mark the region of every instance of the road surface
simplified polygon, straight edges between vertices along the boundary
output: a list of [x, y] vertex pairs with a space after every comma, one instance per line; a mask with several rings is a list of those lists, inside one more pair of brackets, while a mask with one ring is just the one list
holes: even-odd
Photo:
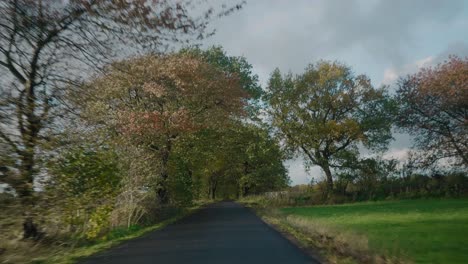
[[123, 263], [138, 264], [163, 263], [191, 263], [195, 264], [220, 263], [239, 263], [243, 264], [252, 263], [283, 263], [287, 264], [300, 263], [320, 263], [313, 259], [259, 219], [253, 212], [234, 202], [220, 202], [208, 206], [181, 220], [162, 229], [149, 233], [144, 236], [124, 243], [109, 250], [98, 254], [84, 260], [80, 263], [93, 264], [119, 264]]

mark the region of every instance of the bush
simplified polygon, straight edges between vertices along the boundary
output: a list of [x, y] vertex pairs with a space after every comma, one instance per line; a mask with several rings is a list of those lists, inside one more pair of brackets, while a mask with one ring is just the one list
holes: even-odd
[[109, 206], [101, 206], [103, 207], [99, 207], [91, 214], [86, 230], [85, 235], [88, 240], [92, 240], [97, 238], [103, 234], [105, 232], [109, 230], [109, 225], [110, 227], [109, 220], [110, 214], [112, 210], [113, 209]]
[[360, 201], [398, 199], [437, 198], [451, 198], [464, 197], [468, 196], [468, 178], [466, 174], [460, 173], [435, 173], [431, 175], [413, 174], [403, 177], [376, 177], [373, 183], [374, 187], [370, 188], [356, 177], [351, 181], [344, 183], [336, 180], [338, 186], [331, 195], [326, 196], [326, 182], [322, 181], [309, 185], [302, 185], [291, 187], [284, 191], [276, 192], [271, 192], [261, 195], [246, 197], [242, 201], [266, 207], [299, 206], [323, 204], [337, 204]]

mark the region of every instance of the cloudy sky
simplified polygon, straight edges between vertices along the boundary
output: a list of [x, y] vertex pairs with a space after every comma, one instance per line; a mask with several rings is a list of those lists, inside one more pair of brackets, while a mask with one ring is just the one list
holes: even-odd
[[[385, 84], [394, 87], [395, 81], [399, 76], [414, 72], [420, 67], [437, 64], [451, 54], [468, 57], [468, 1], [447, 0], [325, 0], [249, 0], [242, 10], [234, 14], [216, 21], [213, 25], [217, 31], [216, 35], [205, 42], [205, 46], [222, 45], [229, 55], [244, 55], [254, 67], [255, 73], [259, 75], [262, 85], [265, 85], [270, 74], [274, 68], [278, 67], [284, 72], [300, 73], [306, 65], [321, 59], [338, 60], [349, 65], [359, 74], [363, 73], [368, 75], [376, 87]], [[322, 177], [320, 169], [314, 168], [307, 174], [300, 158], [287, 162], [293, 184], [307, 183], [314, 177]], [[409, 137], [405, 135], [397, 135], [386, 156], [401, 158], [411, 144]]]

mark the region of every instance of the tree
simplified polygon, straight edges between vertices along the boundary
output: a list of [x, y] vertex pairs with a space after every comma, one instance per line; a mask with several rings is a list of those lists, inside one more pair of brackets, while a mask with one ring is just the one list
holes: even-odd
[[[81, 232], [85, 231], [88, 237], [95, 237], [103, 229], [107, 228], [106, 224], [112, 210], [117, 207], [116, 200], [117, 195], [122, 192], [122, 173], [117, 154], [114, 150], [107, 147], [97, 147], [81, 142], [82, 144], [63, 151], [56, 159], [50, 161], [49, 170], [50, 176], [46, 185], [45, 194], [48, 198], [45, 206], [52, 206], [55, 212], [63, 212], [60, 216], [62, 222], [67, 223], [67, 227], [71, 230]], [[48, 208], [41, 208], [42, 215], [47, 212]], [[100, 220], [107, 220], [96, 222], [98, 214]], [[24, 234], [28, 236], [32, 234]]]
[[283, 140], [286, 147], [293, 152], [302, 152], [311, 164], [320, 166], [326, 175], [328, 194], [333, 188], [332, 169], [347, 166], [346, 162], [355, 157], [359, 154], [358, 144], [362, 144], [372, 150], [385, 148], [391, 138], [391, 103], [384, 88], [378, 89], [373, 88], [368, 78], [364, 75], [354, 76], [350, 68], [340, 63], [322, 61], [316, 64], [308, 66], [303, 74], [293, 77], [291, 73], [283, 77], [278, 69], [273, 72], [268, 84], [267, 99], [270, 106], [269, 113], [272, 119], [272, 124], [277, 130], [278, 136]]
[[188, 54], [198, 57], [202, 60], [216, 67], [227, 74], [238, 77], [240, 84], [249, 95], [248, 99], [247, 108], [250, 118], [255, 119], [258, 113], [260, 101], [263, 94], [264, 93], [259, 83], [258, 76], [252, 72], [252, 66], [244, 57], [232, 56], [227, 55], [221, 46], [214, 46], [206, 50], [203, 50], [199, 48], [189, 48], [181, 50], [181, 53]]
[[252, 72], [252, 65], [247, 62], [246, 58], [237, 56], [228, 56], [225, 52], [221, 46], [213, 46], [207, 50], [203, 50], [199, 48], [190, 48], [182, 49], [181, 52], [183, 54], [187, 54], [198, 57], [207, 63], [214, 66], [227, 73], [231, 75], [238, 75], [240, 83], [249, 94], [251, 99], [260, 99], [263, 92], [258, 82], [258, 76]]
[[187, 170], [186, 175], [191, 175], [194, 187], [200, 190], [192, 190], [200, 197], [214, 199], [221, 196], [227, 198], [239, 197], [243, 195], [255, 194], [282, 189], [289, 183], [287, 172], [282, 162], [284, 157], [277, 142], [269, 134], [268, 130], [260, 126], [233, 120], [230, 124], [224, 127], [215, 129], [205, 129], [182, 139], [176, 146], [174, 156], [183, 163], [176, 163], [178, 168], [183, 168]]
[[400, 80], [396, 98], [400, 105], [397, 121], [398, 126], [415, 137], [415, 146], [420, 149], [424, 160], [424, 165], [429, 165], [439, 160], [444, 159], [463, 166], [468, 166], [468, 58], [449, 57], [449, 60], [434, 67], [423, 68], [417, 73]]
[[160, 165], [160, 176], [157, 186], [159, 198], [162, 203], [167, 203], [167, 181], [169, 176], [168, 165], [174, 144], [181, 136], [199, 131], [206, 128], [221, 127], [233, 117], [239, 117], [243, 115], [244, 103], [247, 95], [242, 89], [237, 76], [228, 75], [218, 69], [194, 56], [181, 54], [151, 55], [119, 62], [110, 66], [103, 75], [96, 78], [70, 96], [75, 99], [75, 104], [82, 109], [82, 115], [90, 124], [99, 125], [104, 125], [109, 134], [119, 138], [124, 138], [131, 144], [158, 153]]
[[57, 106], [61, 106], [60, 112], [66, 109], [61, 97], [64, 87], [79, 84], [81, 80], [114, 58], [132, 54], [139, 51], [158, 51], [168, 43], [175, 41], [183, 42], [195, 38], [202, 38], [211, 33], [206, 31], [207, 22], [214, 15], [224, 15], [242, 6], [238, 4], [232, 8], [224, 8], [220, 14], [215, 14], [211, 8], [197, 16], [190, 15], [188, 10], [194, 8], [192, 1], [144, 0], [139, 1], [125, 0], [6, 0], [0, 2], [0, 71], [3, 75], [0, 85], [1, 98], [0, 103], [0, 142], [8, 145], [11, 154], [19, 160], [17, 181], [10, 181], [21, 198], [30, 197], [33, 192], [33, 185], [37, 162], [36, 154], [40, 143], [47, 139], [46, 130], [51, 125]]
[[82, 200], [89, 197], [91, 201], [96, 201], [101, 198], [118, 192], [121, 179], [118, 163], [117, 154], [111, 150], [103, 149], [94, 149], [90, 146], [80, 146], [69, 150], [56, 160], [54, 160], [55, 164], [51, 164], [54, 177], [50, 179], [53, 183], [49, 183], [47, 187], [57, 189], [54, 191], [62, 192], [62, 198], [68, 196], [77, 198]]
[[242, 146], [244, 146], [244, 150], [239, 154], [241, 155], [242, 175], [238, 181], [240, 196], [263, 193], [269, 191], [276, 191], [286, 187], [289, 183], [289, 177], [283, 163], [285, 156], [281, 150], [279, 144], [275, 139], [271, 137], [267, 129], [253, 125], [246, 124], [238, 133], [238, 137]]

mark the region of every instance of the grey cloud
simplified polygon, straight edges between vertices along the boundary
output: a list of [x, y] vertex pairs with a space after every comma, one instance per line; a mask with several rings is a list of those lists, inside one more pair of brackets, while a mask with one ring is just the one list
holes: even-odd
[[328, 46], [327, 50], [335, 51], [348, 48], [349, 46], [360, 45], [371, 53], [377, 57], [392, 61], [396, 65], [401, 64], [404, 60], [405, 53], [407, 48], [411, 48], [414, 35], [412, 31], [428, 23], [435, 24], [446, 24], [456, 19], [458, 15], [462, 12], [463, 1], [450, 1], [450, 5], [443, 1], [436, 0], [426, 1], [409, 1], [405, 0], [393, 1], [387, 1], [384, 0], [375, 2], [370, 9], [363, 11], [361, 7], [370, 1], [361, 1], [361, 5], [356, 1], [327, 1], [321, 22], [321, 28], [328, 32], [332, 32], [331, 38], [326, 42], [333, 46]]
[[448, 48], [434, 58], [434, 63], [440, 63], [447, 59], [449, 55], [455, 55], [461, 57], [468, 57], [468, 43], [466, 42], [455, 42], [457, 43], [453, 43], [449, 44]]
[[416, 73], [420, 68], [434, 66], [447, 60], [449, 56], [453, 55], [461, 57], [468, 57], [468, 43], [462, 42], [450, 43], [447, 48], [442, 52], [435, 56], [420, 59], [416, 61], [404, 65], [400, 65], [397, 67], [393, 67], [386, 69], [384, 75], [383, 84], [391, 85], [391, 89], [396, 89], [395, 84], [398, 79], [407, 75]]
[[314, 1], [303, 0], [285, 1], [258, 0], [248, 2], [243, 11], [221, 20], [214, 25], [221, 29], [210, 43], [222, 42], [228, 49], [246, 56], [256, 65], [262, 68], [270, 68], [275, 65], [296, 71], [300, 70], [310, 61], [331, 56], [341, 52], [353, 49], [362, 49], [369, 53], [377, 60], [391, 61], [395, 65], [404, 64], [404, 59], [410, 49], [415, 47], [414, 36], [411, 32], [428, 24], [434, 25], [449, 24], [457, 19], [460, 15], [466, 2], [453, 0], [448, 4], [444, 1], [434, 0], [426, 1], [422, 0], [366, 1], [353, 0], [345, 1], [330, 0]]

